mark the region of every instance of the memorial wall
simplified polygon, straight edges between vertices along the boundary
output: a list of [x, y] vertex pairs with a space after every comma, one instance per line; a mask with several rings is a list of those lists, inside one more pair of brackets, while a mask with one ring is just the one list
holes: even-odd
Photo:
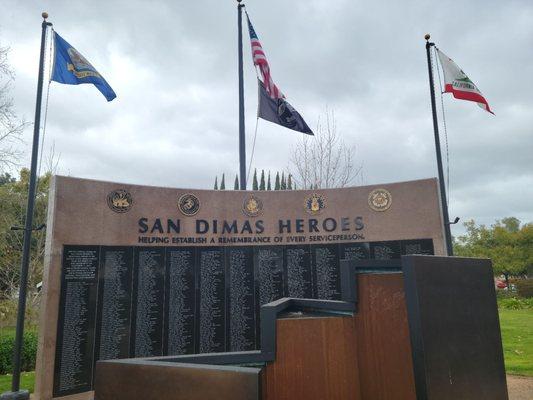
[[216, 191], [175, 189], [121, 184], [62, 177], [54, 177], [50, 199], [36, 389], [37, 398], [47, 399], [76, 394], [71, 398], [88, 399], [93, 386], [95, 364], [97, 360], [259, 349], [259, 306], [283, 297], [340, 299], [340, 259], [397, 259], [403, 254], [444, 254], [437, 182], [433, 179], [362, 187], [308, 191]]

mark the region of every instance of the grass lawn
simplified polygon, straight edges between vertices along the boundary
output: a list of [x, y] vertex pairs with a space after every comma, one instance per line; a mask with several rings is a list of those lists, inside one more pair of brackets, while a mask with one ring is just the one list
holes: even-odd
[[[33, 393], [35, 381], [35, 372], [21, 372], [21, 382], [20, 386], [22, 389], [26, 389]], [[6, 392], [11, 390], [11, 375], [0, 375], [0, 393]]]
[[506, 369], [507, 374], [515, 374], [533, 376], [533, 309], [513, 310], [504, 310], [500, 309], [499, 313]]

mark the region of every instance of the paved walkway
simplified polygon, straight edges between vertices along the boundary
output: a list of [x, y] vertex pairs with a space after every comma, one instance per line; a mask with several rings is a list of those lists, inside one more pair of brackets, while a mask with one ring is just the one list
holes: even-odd
[[533, 377], [524, 377], [512, 375], [507, 375], [507, 381], [509, 397], [509, 400], [533, 400]]
[[[525, 377], [513, 375], [507, 375], [507, 381], [509, 397], [509, 400], [533, 400], [533, 377]], [[33, 394], [30, 398], [34, 399]]]

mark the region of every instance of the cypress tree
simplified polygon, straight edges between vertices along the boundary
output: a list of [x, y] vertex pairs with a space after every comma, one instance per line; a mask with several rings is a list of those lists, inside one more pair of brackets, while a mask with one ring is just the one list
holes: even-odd
[[264, 191], [265, 189], [265, 174], [263, 169], [261, 172], [260, 184], [259, 189], [260, 190]]
[[288, 178], [287, 189], [289, 190], [293, 190], [292, 177], [291, 173], [290, 175], [289, 173]]
[[220, 186], [220, 190], [225, 190], [225, 174], [223, 173]]
[[286, 190], [287, 189], [285, 177], [284, 172], [282, 172], [281, 183], [280, 189], [282, 190]]
[[269, 191], [271, 191], [272, 190], [271, 183], [270, 170], [268, 173], [267, 189]]
[[239, 182], [238, 175], [236, 175], [234, 183], [234, 190], [239, 190]]
[[253, 182], [252, 186], [252, 190], [256, 190], [260, 189], [258, 187], [257, 173], [257, 169], [254, 169]]
[[218, 190], [218, 177], [216, 177], [215, 180], [214, 186], [214, 190]]
[[279, 172], [276, 173], [275, 185], [274, 190], [280, 190], [280, 179]]

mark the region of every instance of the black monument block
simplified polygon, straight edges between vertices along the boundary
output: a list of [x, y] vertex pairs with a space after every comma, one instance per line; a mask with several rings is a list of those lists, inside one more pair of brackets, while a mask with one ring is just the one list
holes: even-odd
[[490, 260], [449, 257], [403, 256], [402, 262], [405, 279], [405, 291], [412, 346], [415, 381], [418, 400], [478, 399], [491, 400], [507, 399], [506, 380], [503, 358], [499, 321], [493, 278], [493, 272]]

